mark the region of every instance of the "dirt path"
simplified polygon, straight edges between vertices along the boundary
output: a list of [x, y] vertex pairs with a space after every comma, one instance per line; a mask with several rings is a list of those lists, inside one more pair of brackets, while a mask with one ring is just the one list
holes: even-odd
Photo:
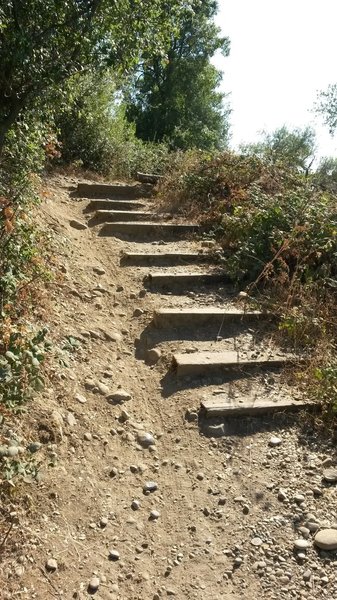
[[[311, 540], [316, 529], [337, 523], [337, 500], [335, 486], [322, 482], [323, 469], [336, 460], [333, 447], [318, 447], [315, 435], [301, 431], [293, 417], [283, 416], [204, 421], [198, 415], [201, 399], [230, 393], [237, 399], [252, 394], [280, 398], [290, 393], [280, 374], [262, 372], [225, 382], [218, 376], [177, 381], [169, 372], [170, 355], [175, 352], [231, 348], [234, 342], [246, 354], [270, 347], [269, 329], [257, 324], [224, 330], [218, 340], [216, 327], [205, 337], [199, 328], [161, 332], [150, 329], [153, 310], [160, 307], [231, 306], [234, 299], [218, 286], [159, 294], [144, 290], [143, 278], [150, 268], [120, 266], [120, 251], [196, 249], [195, 243], [184, 241], [162, 245], [99, 237], [100, 226], [79, 230], [70, 225], [72, 218], [84, 223], [88, 201], [69, 197], [69, 188], [77, 183], [74, 179], [57, 176], [48, 183], [52, 194], [43, 207], [43, 221], [53, 232], [63, 280], [50, 286], [53, 307], [52, 326], [55, 346], [59, 348], [49, 387], [35, 403], [30, 416], [31, 431], [44, 444], [40, 452], [43, 463], [41, 483], [28, 489], [26, 502], [13, 531], [26, 540], [21, 549], [6, 557], [4, 575], [8, 589], [3, 598], [46, 599], [53, 598], [144, 600], [167, 598], [216, 600], [287, 599], [332, 599], [337, 596], [336, 553], [315, 551]], [[145, 351], [153, 346], [160, 350], [160, 359], [152, 367], [144, 361]], [[294, 541], [300, 538], [308, 541], [308, 549], [294, 551]], [[122, 404], [116, 403], [115, 395], [123, 392], [127, 400]], [[156, 489], [144, 494], [145, 485]]]

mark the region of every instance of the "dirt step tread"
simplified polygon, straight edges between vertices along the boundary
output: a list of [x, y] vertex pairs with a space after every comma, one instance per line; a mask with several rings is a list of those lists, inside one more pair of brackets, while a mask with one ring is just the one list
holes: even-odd
[[311, 408], [317, 404], [305, 400], [281, 399], [275, 401], [268, 399], [246, 399], [242, 401], [226, 397], [211, 398], [201, 401], [201, 407], [207, 418], [219, 416], [258, 416], [264, 414], [270, 414], [277, 411], [295, 411], [307, 408]]
[[168, 271], [149, 272], [144, 278], [144, 281], [154, 285], [158, 284], [162, 285], [188, 283], [192, 284], [203, 283], [230, 283], [230, 280], [226, 274], [222, 271], [215, 270], [213, 271], [199, 271], [187, 272], [189, 271], [179, 272], [174, 271], [172, 272]]
[[165, 327], [169, 325], [174, 326], [192, 324], [197, 325], [208, 323], [211, 321], [221, 323], [221, 322], [258, 319], [262, 317], [268, 317], [268, 315], [259, 311], [244, 311], [235, 308], [231, 309], [211, 308], [179, 308], [175, 309], [169, 308], [164, 308], [155, 310], [153, 316], [153, 322], [155, 327]]
[[173, 355], [173, 364], [176, 370], [178, 376], [187, 375], [200, 374], [223, 369], [260, 366], [275, 367], [285, 366], [295, 360], [295, 356], [288, 356], [276, 357], [262, 356], [256, 359], [240, 359], [237, 351], [205, 352], [187, 353], [178, 353]]

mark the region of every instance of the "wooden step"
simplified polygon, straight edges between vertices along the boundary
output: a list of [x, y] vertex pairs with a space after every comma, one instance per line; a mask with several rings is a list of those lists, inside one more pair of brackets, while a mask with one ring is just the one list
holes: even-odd
[[160, 217], [154, 213], [152, 213], [141, 211], [133, 211], [111, 210], [97, 210], [95, 214], [95, 219], [100, 222], [104, 222], [108, 223], [112, 222], [121, 221], [127, 222], [132, 221], [155, 221]]
[[179, 237], [193, 233], [198, 230], [198, 225], [190, 224], [177, 224], [157, 222], [123, 222], [105, 223], [100, 232], [100, 236], [113, 236], [119, 234], [136, 236], [142, 239], [148, 236], [154, 237], [157, 239], [161, 239], [164, 237]]
[[244, 311], [237, 309], [203, 308], [190, 308], [184, 309], [180, 308], [174, 309], [167, 309], [163, 308], [154, 311], [153, 320], [154, 326], [158, 328], [175, 327], [198, 326], [213, 324], [231, 323], [235, 322], [256, 320], [262, 317], [268, 317], [267, 313], [262, 313], [258, 311]]
[[230, 283], [230, 278], [222, 272], [181, 272], [179, 273], [167, 271], [162, 271], [155, 273], [149, 273], [144, 279], [144, 283], [147, 284], [150, 289], [162, 288], [166, 288], [170, 289], [174, 287], [184, 286], [186, 290], [196, 286], [205, 285], [210, 285], [220, 283], [226, 284]]
[[239, 359], [237, 351], [225, 351], [223, 352], [199, 352], [191, 354], [186, 353], [176, 354], [173, 357], [173, 363], [178, 377], [191, 376], [191, 375], [198, 376], [217, 373], [235, 369], [245, 368], [261, 367], [268, 368], [281, 367], [294, 362], [294, 357], [278, 357], [270, 358], [266, 356], [255, 359]]
[[195, 263], [200, 263], [209, 262], [212, 260], [212, 256], [208, 253], [175, 251], [177, 252], [149, 253], [124, 252], [121, 258], [121, 264], [125, 265], [142, 266], [162, 266], [166, 265], [170, 266], [181, 265], [187, 265]]
[[222, 416], [259, 416], [265, 414], [271, 414], [278, 411], [285, 412], [294, 412], [303, 409], [312, 409], [319, 406], [319, 404], [303, 400], [281, 399], [276, 400], [252, 398], [243, 400], [220, 396], [201, 401], [201, 409], [207, 418]]
[[141, 182], [145, 183], [149, 183], [156, 184], [159, 180], [163, 178], [163, 176], [162, 175], [137, 172], [136, 175], [136, 179]]
[[135, 199], [150, 196], [153, 188], [151, 184], [139, 183], [130, 185], [116, 184], [96, 184], [78, 183], [77, 190], [77, 195], [81, 197], [103, 199], [107, 198], [116, 199], [120, 198], [127, 199]]
[[116, 210], [131, 211], [144, 208], [146, 207], [146, 203], [144, 202], [133, 200], [125, 200], [121, 199], [117, 200], [101, 199], [94, 199], [89, 202], [85, 209], [85, 212], [94, 212], [98, 210]]

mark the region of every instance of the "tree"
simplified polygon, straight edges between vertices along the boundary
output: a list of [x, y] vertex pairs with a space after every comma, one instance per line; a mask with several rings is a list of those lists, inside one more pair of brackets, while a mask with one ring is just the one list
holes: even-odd
[[326, 90], [320, 92], [318, 97], [319, 99], [315, 106], [315, 112], [323, 117], [324, 124], [328, 126], [330, 134], [332, 135], [336, 132], [337, 126], [337, 84], [330, 84]]
[[26, 108], [37, 103], [45, 103], [52, 88], [57, 89], [63, 86], [64, 81], [76, 73], [88, 72], [103, 68], [107, 65], [127, 70], [138, 61], [140, 49], [150, 51], [163, 47], [169, 34], [174, 30], [174, 24], [182, 8], [181, 0], [172, 0], [165, 2], [161, 0], [70, 0], [2, 0], [0, 10], [0, 153], [3, 146], [6, 134]]
[[255, 144], [246, 145], [242, 147], [243, 153], [252, 153], [257, 155], [268, 162], [273, 165], [283, 165], [288, 168], [295, 169], [307, 174], [314, 160], [315, 146], [315, 131], [309, 127], [303, 129], [297, 128], [293, 130], [289, 130], [285, 125], [271, 133], [263, 132], [263, 137], [262, 141]]
[[219, 35], [219, 30], [213, 21], [218, 6], [214, 0], [193, 0], [192, 5], [181, 12], [175, 34], [171, 36], [170, 42], [166, 53], [151, 55], [143, 52], [142, 61], [135, 74], [127, 95], [127, 117], [136, 123], [136, 133], [142, 140], [159, 141], [168, 141], [172, 147], [185, 149], [192, 147], [207, 149], [226, 146], [228, 132], [228, 109], [223, 106], [224, 95], [217, 90], [222, 77], [220, 73], [209, 61], [219, 49], [226, 56], [229, 52], [229, 39]]

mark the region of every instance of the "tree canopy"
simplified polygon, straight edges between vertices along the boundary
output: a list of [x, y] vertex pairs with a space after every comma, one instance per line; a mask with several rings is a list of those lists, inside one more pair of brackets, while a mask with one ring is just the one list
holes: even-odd
[[263, 132], [261, 142], [244, 146], [242, 148], [243, 152], [254, 153], [271, 164], [276, 165], [282, 165], [288, 168], [307, 172], [311, 165], [314, 159], [315, 147], [315, 131], [309, 127], [303, 129], [297, 128], [291, 130], [284, 126], [270, 133]]
[[0, 9], [0, 150], [8, 131], [25, 107], [40, 102], [45, 102], [51, 88], [59, 88], [68, 77], [74, 74], [103, 68], [108, 65], [118, 69], [129, 70], [138, 60], [140, 52], [162, 51], [167, 42], [167, 38], [175, 29], [175, 23], [181, 11], [188, 7], [189, 0], [182, 4], [180, 0], [172, 0], [165, 2], [158, 0], [66, 0], [3, 0]]
[[216, 52], [220, 51], [227, 56], [229, 52], [229, 39], [220, 36], [218, 27], [213, 23], [218, 4], [212, 0], [194, 0], [191, 5], [181, 12], [176, 23], [176, 29], [171, 38], [165, 55], [159, 53], [152, 55], [143, 51], [142, 60], [135, 73], [127, 94], [127, 115], [130, 121], [135, 121], [137, 135], [144, 140], [155, 141], [168, 141], [172, 147], [185, 149], [193, 146], [205, 149], [222, 147], [226, 145], [228, 130], [228, 109], [223, 105], [224, 95], [217, 90], [222, 74], [209, 62]]

